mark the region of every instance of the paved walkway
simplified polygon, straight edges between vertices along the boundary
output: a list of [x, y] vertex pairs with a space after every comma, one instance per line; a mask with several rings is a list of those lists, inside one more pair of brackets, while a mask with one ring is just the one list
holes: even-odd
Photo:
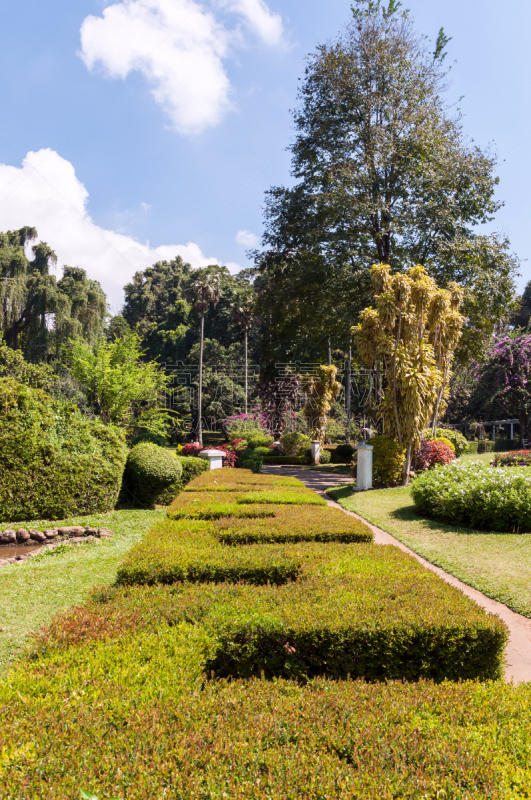
[[262, 468], [264, 473], [295, 476], [307, 486], [323, 496], [329, 505], [340, 509], [345, 513], [365, 522], [373, 532], [375, 544], [395, 546], [413, 557], [426, 568], [437, 574], [448, 583], [457, 588], [487, 611], [497, 615], [506, 623], [510, 634], [505, 653], [506, 658], [505, 679], [510, 682], [519, 683], [531, 681], [531, 619], [516, 613], [503, 604], [484, 595], [443, 570], [427, 561], [390, 534], [365, 520], [353, 512], [347, 511], [326, 495], [326, 489], [336, 485], [342, 485], [351, 482], [347, 476], [328, 474], [324, 471], [311, 470], [294, 467], [279, 467], [267, 465]]

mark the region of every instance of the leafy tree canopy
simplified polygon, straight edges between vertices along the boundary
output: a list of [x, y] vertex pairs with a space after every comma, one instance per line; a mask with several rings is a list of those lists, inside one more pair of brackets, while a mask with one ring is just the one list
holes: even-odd
[[309, 57], [294, 117], [297, 134], [291, 149], [294, 187], [273, 187], [266, 197], [264, 251], [256, 254], [262, 313], [272, 332], [266, 346], [270, 361], [278, 356], [278, 342], [285, 341], [292, 352], [322, 354], [329, 336], [345, 336], [362, 308], [371, 302], [370, 264], [386, 263], [398, 271], [422, 262], [441, 287], [456, 279], [468, 292], [463, 310], [480, 334], [463, 338], [464, 357], [478, 351], [492, 331], [492, 325], [511, 299], [516, 262], [503, 238], [478, 236], [475, 226], [491, 221], [500, 204], [494, 198], [496, 183], [494, 155], [466, 140], [458, 111], [450, 114], [443, 98], [448, 72], [443, 63], [448, 39], [441, 29], [434, 50], [415, 31], [407, 12], [401, 11], [399, 2], [382, 3], [377, 0], [355, 0], [352, 21], [334, 43], [322, 45]]
[[25, 356], [32, 362], [48, 361], [57, 357], [61, 344], [68, 336], [82, 336], [91, 343], [97, 341], [103, 331], [106, 314], [106, 297], [98, 282], [88, 279], [84, 270], [78, 268], [65, 266], [63, 276], [58, 282], [49, 269], [58, 261], [55, 253], [44, 241], [32, 246], [33, 260], [27, 258], [26, 249], [38, 236], [35, 228], [25, 227], [18, 230], [0, 234], [0, 328], [9, 347], [22, 350]]

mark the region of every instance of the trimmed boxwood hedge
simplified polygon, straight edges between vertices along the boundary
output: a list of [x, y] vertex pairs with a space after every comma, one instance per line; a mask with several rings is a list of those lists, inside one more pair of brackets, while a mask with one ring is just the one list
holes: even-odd
[[1, 455], [0, 486], [0, 518], [7, 522], [32, 519], [63, 519], [69, 516], [109, 511], [114, 508], [119, 494], [127, 453], [124, 436], [119, 429], [88, 419], [73, 406], [52, 399], [40, 390], [30, 388], [10, 378], [0, 379], [0, 451]]
[[275, 465], [305, 465], [310, 464], [310, 457], [306, 456], [294, 457], [296, 456], [270, 456], [268, 457], [264, 457], [263, 462], [264, 464]]
[[12, 672], [0, 687], [0, 727], [5, 742], [0, 785], [5, 800], [29, 797], [53, 797], [79, 798], [81, 789], [90, 796], [150, 800], [168, 795], [188, 800], [201, 797], [227, 797], [233, 800], [322, 800], [448, 798], [463, 800], [506, 800], [527, 797], [530, 778], [529, 745], [531, 738], [531, 686], [492, 683], [372, 683], [317, 679], [302, 687], [293, 681], [204, 681], [203, 664], [210, 644], [199, 626], [181, 626], [72, 648], [61, 657], [42, 658], [36, 666]]
[[[274, 516], [274, 506], [287, 504], [292, 505], [327, 505], [325, 501], [315, 493], [307, 489], [301, 484], [300, 489], [279, 487], [266, 491], [257, 491], [245, 492], [241, 491], [227, 492], [187, 492], [177, 496], [168, 509], [168, 515], [173, 519], [218, 519], [222, 517], [247, 517]], [[253, 508], [246, 509], [249, 505]]]

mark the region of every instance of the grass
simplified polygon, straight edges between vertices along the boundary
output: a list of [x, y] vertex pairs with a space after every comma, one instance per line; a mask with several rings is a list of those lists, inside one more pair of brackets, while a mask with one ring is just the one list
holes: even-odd
[[[68, 518], [53, 525], [83, 525], [91, 527], [105, 526], [115, 531], [115, 539], [78, 545], [58, 552], [52, 550], [31, 558], [27, 562], [0, 567], [0, 595], [3, 599], [0, 615], [0, 670], [2, 671], [22, 653], [29, 635], [42, 626], [49, 623], [56, 614], [72, 606], [83, 602], [93, 587], [114, 582], [118, 566], [126, 552], [147, 533], [157, 519], [165, 518], [162, 511], [121, 510], [108, 513]], [[49, 521], [33, 521], [17, 523], [17, 527], [42, 529], [50, 526]]]
[[484, 532], [443, 524], [420, 517], [416, 514], [409, 488], [392, 488], [352, 494], [350, 486], [330, 489], [329, 494], [348, 510], [353, 511], [391, 534], [420, 555], [484, 594], [505, 604], [513, 610], [531, 618], [531, 534], [509, 534]]

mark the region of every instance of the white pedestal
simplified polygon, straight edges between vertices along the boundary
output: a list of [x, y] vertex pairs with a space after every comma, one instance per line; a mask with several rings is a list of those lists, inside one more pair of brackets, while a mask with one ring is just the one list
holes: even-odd
[[211, 449], [209, 450], [204, 450], [199, 453], [199, 457], [205, 459], [209, 461], [210, 469], [211, 470], [223, 467], [223, 458], [226, 454], [222, 451]]
[[363, 491], [371, 489], [373, 485], [372, 478], [373, 468], [372, 470], [373, 450], [373, 446], [370, 445], [358, 444], [356, 448], [358, 453], [357, 462], [357, 489]]
[[311, 441], [311, 465], [318, 465], [320, 458], [320, 441]]

